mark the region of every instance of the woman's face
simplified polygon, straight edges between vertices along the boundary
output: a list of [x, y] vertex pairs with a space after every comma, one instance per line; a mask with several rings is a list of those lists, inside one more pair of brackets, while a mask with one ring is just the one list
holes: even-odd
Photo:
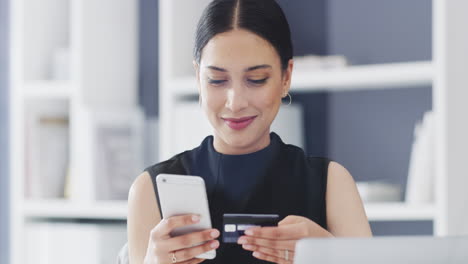
[[219, 34], [212, 38], [203, 49], [200, 65], [195, 64], [197, 75], [199, 91], [201, 96], [202, 106], [214, 130], [214, 146], [217, 151], [226, 154], [242, 154], [254, 152], [267, 146], [270, 142], [270, 126], [278, 112], [281, 102], [281, 98], [285, 96], [289, 89], [292, 69], [292, 59], [289, 63], [288, 69], [283, 73], [278, 53], [270, 43], [257, 35], [245, 30], [236, 29], [231, 31]]

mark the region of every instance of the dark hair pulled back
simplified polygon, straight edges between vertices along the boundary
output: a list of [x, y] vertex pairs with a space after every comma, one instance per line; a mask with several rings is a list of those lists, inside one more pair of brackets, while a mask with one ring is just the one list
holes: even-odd
[[274, 0], [213, 0], [205, 9], [197, 25], [193, 55], [196, 62], [200, 63], [202, 52], [203, 49], [212, 38], [218, 34], [230, 31], [236, 28], [247, 30], [261, 37], [269, 42], [274, 47], [280, 58], [281, 64], [283, 71], [287, 68], [289, 60], [292, 59], [293, 51], [290, 29], [286, 17], [278, 3]]

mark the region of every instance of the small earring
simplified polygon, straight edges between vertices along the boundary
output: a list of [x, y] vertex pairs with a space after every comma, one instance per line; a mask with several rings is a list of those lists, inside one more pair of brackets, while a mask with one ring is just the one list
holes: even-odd
[[289, 96], [289, 103], [285, 106], [290, 106], [292, 102], [292, 98], [290, 94], [289, 95], [289, 91], [288, 93], [284, 95], [284, 97]]

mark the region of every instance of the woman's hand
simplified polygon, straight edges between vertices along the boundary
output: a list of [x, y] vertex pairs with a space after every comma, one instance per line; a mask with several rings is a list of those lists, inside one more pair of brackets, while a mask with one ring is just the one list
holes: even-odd
[[289, 215], [279, 222], [277, 227], [259, 227], [251, 228], [245, 231], [245, 236], [241, 236], [237, 242], [242, 245], [245, 250], [253, 251], [253, 256], [260, 259], [276, 263], [285, 264], [293, 263], [295, 252], [295, 248], [296, 242], [300, 239], [308, 237], [333, 237], [331, 233], [321, 227], [321, 226], [307, 218], [301, 216]]
[[[191, 225], [197, 223], [199, 220], [199, 216], [195, 215], [180, 215], [161, 220], [159, 224], [154, 227], [151, 231], [146, 255], [144, 263], [147, 264], [156, 264], [179, 263], [187, 264], [200, 263], [206, 259], [195, 258], [195, 256], [219, 247], [219, 241], [215, 240], [220, 234], [217, 229], [209, 229], [174, 237], [169, 236], [172, 230], [179, 227]], [[193, 246], [197, 244], [201, 245]]]

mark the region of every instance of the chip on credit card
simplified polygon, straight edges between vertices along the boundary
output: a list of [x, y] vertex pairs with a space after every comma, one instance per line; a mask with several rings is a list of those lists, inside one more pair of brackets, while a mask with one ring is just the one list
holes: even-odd
[[279, 219], [279, 215], [275, 214], [223, 214], [223, 243], [237, 243], [240, 236], [244, 235], [245, 230], [254, 227], [273, 226], [277, 226]]

